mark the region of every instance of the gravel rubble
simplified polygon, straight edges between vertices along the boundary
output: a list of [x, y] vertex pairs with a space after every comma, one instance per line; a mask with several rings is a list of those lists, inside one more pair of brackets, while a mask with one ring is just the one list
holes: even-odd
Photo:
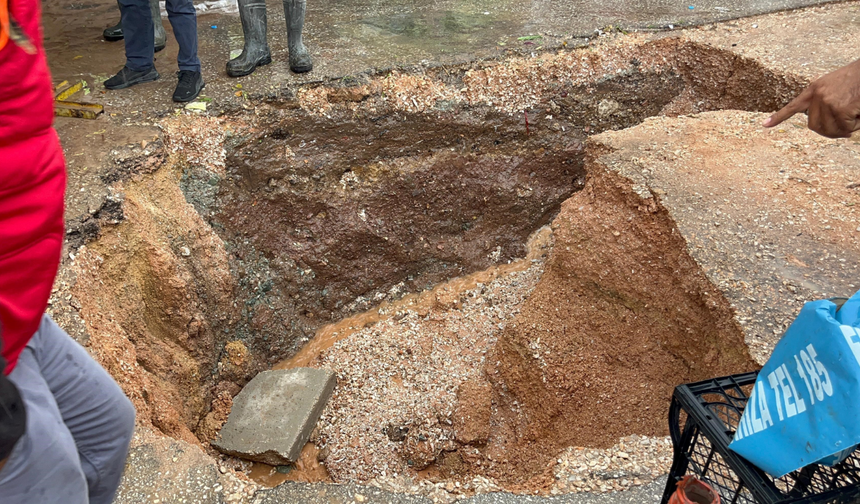
[[[473, 287], [466, 278], [453, 281], [435, 290], [430, 302], [411, 302], [401, 306], [386, 306], [391, 316], [338, 340], [312, 365], [337, 370], [338, 385], [319, 422], [317, 443], [330, 475], [335, 482], [368, 484], [390, 492], [423, 495], [433, 502], [446, 503], [476, 495], [504, 491], [498, 481], [482, 475], [464, 475], [457, 479], [419, 472], [433, 465], [444, 451], [478, 449], [457, 445], [453, 417], [457, 406], [458, 390], [467, 381], [482, 379], [486, 353], [493, 347], [500, 331], [513, 319], [543, 273], [544, 260], [551, 246], [551, 232], [546, 228], [532, 237], [529, 256], [502, 274], [483, 272], [472, 277]], [[584, 492], [613, 492], [646, 485], [664, 477], [671, 462], [671, 440], [632, 435], [608, 449], [569, 448], [559, 455], [553, 473], [555, 480], [549, 492], [553, 495]]]
[[550, 493], [556, 495], [564, 493], [620, 491], [650, 483], [658, 479], [663, 479], [670, 469], [673, 453], [671, 440], [668, 436], [663, 438], [632, 435], [619, 440], [619, 443], [608, 449], [594, 449], [578, 447], [570, 447], [560, 455], [554, 470], [556, 482]]
[[[478, 377], [482, 372], [485, 355], [495, 342], [497, 334], [519, 312], [518, 308], [540, 277], [541, 263], [463, 293], [463, 306], [461, 310], [442, 311], [434, 309], [423, 315], [409, 308], [399, 320], [388, 319], [338, 342], [322, 357], [321, 366], [337, 371], [338, 387], [320, 422], [320, 440], [329, 451], [327, 466], [335, 481], [367, 482], [375, 479], [382, 482], [413, 471], [410, 465], [423, 468], [433, 462], [440, 451], [453, 445], [454, 435], [452, 420], [459, 386], [464, 382]], [[399, 437], [393, 431], [409, 429], [405, 442], [393, 441]]]
[[456, 450], [453, 420], [459, 387], [467, 381], [481, 378], [486, 355], [507, 323], [516, 317], [519, 307], [533, 289], [541, 275], [550, 235], [549, 227], [537, 233], [543, 240], [532, 239], [530, 256], [507, 268], [517, 270], [506, 274], [493, 270], [450, 282], [435, 290], [433, 297], [389, 308], [392, 316], [339, 340], [323, 354], [315, 365], [336, 370], [339, 383], [319, 423], [319, 447], [325, 455], [326, 468], [336, 482], [370, 483], [390, 491], [416, 493], [432, 496], [497, 491], [497, 483], [487, 478], [478, 477], [467, 481], [417, 481], [417, 471], [430, 466], [441, 452]]

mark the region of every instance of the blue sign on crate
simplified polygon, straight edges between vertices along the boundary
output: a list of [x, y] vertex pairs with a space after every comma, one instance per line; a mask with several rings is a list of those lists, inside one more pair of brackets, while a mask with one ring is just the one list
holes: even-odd
[[730, 448], [772, 476], [779, 477], [812, 463], [835, 464], [847, 457], [860, 442], [860, 328], [860, 291], [836, 311], [835, 303], [825, 300], [806, 303], [774, 350], [772, 355], [759, 374]]

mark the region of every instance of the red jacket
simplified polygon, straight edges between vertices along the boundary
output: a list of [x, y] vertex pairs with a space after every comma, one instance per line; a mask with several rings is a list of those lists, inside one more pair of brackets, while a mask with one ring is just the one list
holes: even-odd
[[53, 115], [52, 84], [43, 48], [40, 24], [40, 6], [38, 0], [9, 0], [9, 12], [38, 49], [37, 54], [29, 55], [10, 41], [0, 51], [0, 341], [2, 345], [2, 356], [8, 362], [4, 374], [9, 374], [14, 367], [18, 356], [37, 329], [46, 306], [58, 266], [63, 240], [63, 202], [65, 186], [65, 167], [59, 139], [52, 127]]

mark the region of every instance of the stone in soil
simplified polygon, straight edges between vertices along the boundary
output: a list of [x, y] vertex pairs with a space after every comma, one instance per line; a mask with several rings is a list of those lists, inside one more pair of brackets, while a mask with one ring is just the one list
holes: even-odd
[[296, 462], [336, 384], [334, 372], [321, 369], [298, 368], [289, 370], [267, 371], [259, 374], [234, 398], [233, 407], [227, 422], [212, 445], [224, 453], [272, 465], [283, 465]]

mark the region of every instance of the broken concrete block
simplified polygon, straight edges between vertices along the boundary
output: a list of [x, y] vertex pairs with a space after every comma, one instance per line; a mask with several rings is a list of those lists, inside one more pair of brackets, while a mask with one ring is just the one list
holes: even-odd
[[212, 445], [223, 453], [272, 465], [283, 465], [296, 462], [301, 452], [333, 391], [336, 381], [335, 374], [328, 370], [304, 368], [261, 372], [234, 398], [232, 409], [227, 422]]

